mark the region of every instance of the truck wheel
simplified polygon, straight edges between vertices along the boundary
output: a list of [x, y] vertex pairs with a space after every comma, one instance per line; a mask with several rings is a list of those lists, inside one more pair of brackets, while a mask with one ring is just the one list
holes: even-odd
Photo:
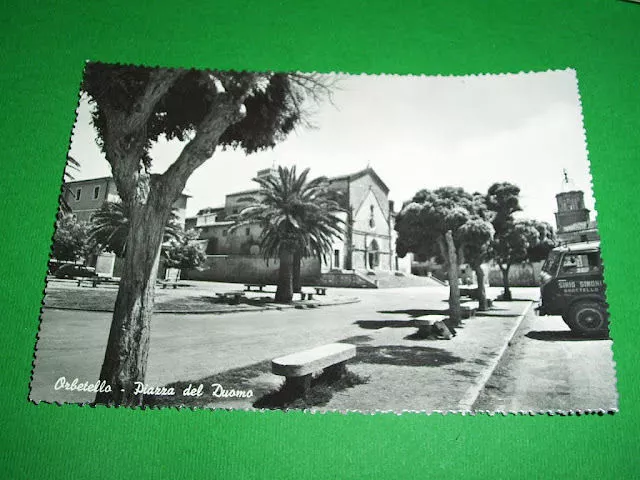
[[608, 334], [608, 315], [605, 306], [597, 302], [584, 301], [586, 302], [579, 302], [571, 306], [569, 313], [564, 319], [572, 330], [580, 334], [590, 336], [602, 336]]

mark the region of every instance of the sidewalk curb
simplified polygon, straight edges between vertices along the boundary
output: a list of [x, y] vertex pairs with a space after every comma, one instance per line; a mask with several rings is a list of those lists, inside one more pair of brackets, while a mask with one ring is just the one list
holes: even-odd
[[529, 304], [525, 309], [521, 315], [517, 319], [506, 340], [495, 358], [492, 359], [488, 367], [483, 373], [479, 382], [473, 385], [466, 391], [464, 396], [458, 403], [457, 411], [470, 411], [497, 367], [514, 337], [516, 332], [520, 327], [525, 317], [530, 313], [531, 309], [535, 302], [531, 300]]

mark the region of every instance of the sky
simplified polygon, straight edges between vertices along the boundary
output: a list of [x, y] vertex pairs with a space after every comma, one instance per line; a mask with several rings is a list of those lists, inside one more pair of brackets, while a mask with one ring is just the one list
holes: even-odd
[[[460, 186], [471, 192], [486, 192], [492, 183], [506, 180], [521, 187], [521, 217], [543, 220], [555, 225], [556, 194], [564, 190], [584, 190], [586, 207], [595, 215], [576, 73], [573, 69], [535, 73], [466, 76], [339, 75], [330, 101], [310, 105], [313, 128], [299, 128], [273, 149], [247, 156], [240, 150], [218, 151], [191, 176], [186, 191], [191, 195], [187, 207], [188, 217], [205, 207], [223, 205], [226, 194], [257, 187], [251, 180], [258, 170], [276, 165], [310, 167], [310, 177], [344, 175], [372, 167], [390, 189], [389, 197], [398, 207], [422, 188], [433, 189], [443, 186]], [[71, 174], [78, 180], [111, 175], [110, 167], [95, 143], [95, 132], [90, 122], [90, 106], [86, 98], [81, 98], [69, 154], [81, 163], [81, 169]], [[184, 145], [179, 142], [161, 139], [152, 147], [153, 172], [161, 173], [175, 160]], [[563, 169], [568, 171], [570, 185], [563, 184]]]

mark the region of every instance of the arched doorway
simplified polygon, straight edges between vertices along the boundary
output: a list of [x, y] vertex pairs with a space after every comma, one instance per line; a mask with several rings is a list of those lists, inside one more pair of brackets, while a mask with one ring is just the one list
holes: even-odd
[[367, 257], [368, 264], [368, 268], [373, 269], [378, 267], [379, 265], [380, 254], [379, 253], [379, 246], [376, 240], [374, 238], [370, 244], [368, 250], [368, 259]]

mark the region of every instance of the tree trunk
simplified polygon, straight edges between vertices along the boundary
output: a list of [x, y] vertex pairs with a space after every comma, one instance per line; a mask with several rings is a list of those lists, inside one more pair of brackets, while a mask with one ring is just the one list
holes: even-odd
[[449, 314], [451, 323], [455, 326], [459, 325], [461, 317], [460, 306], [460, 294], [458, 280], [458, 266], [456, 250], [451, 231], [450, 230], [446, 232], [445, 237], [448, 268], [449, 294]]
[[127, 254], [124, 258], [124, 263], [107, 345], [100, 376], [111, 388], [112, 392], [103, 392], [96, 395], [96, 403], [134, 406], [142, 404], [142, 394], [135, 394], [136, 382], [144, 382], [150, 341], [150, 324], [154, 301], [154, 290], [157, 274], [163, 233], [169, 212], [159, 211], [148, 205], [139, 205], [130, 211], [130, 226], [127, 241]]
[[488, 308], [487, 302], [487, 298], [485, 284], [485, 275], [481, 265], [477, 264], [473, 266], [477, 278], [478, 294], [478, 300], [479, 304], [478, 311], [486, 311]]
[[295, 293], [301, 293], [301, 262], [302, 258], [300, 253], [296, 251], [293, 257], [293, 269], [292, 273], [293, 291]]
[[503, 294], [502, 296], [503, 300], [509, 301], [512, 300], [512, 296], [509, 285], [509, 277], [508, 275], [510, 266], [505, 267], [504, 269], [501, 265], [500, 267], [501, 271], [503, 280]]
[[293, 253], [283, 248], [280, 253], [280, 261], [278, 277], [278, 284], [275, 297], [275, 301], [279, 303], [291, 303], [293, 296]]

